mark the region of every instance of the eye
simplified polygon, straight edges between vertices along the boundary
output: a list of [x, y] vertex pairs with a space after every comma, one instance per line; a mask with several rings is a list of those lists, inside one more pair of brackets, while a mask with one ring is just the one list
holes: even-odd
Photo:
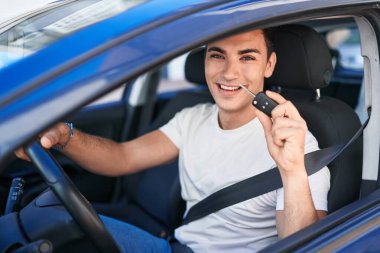
[[252, 56], [243, 56], [242, 55], [241, 60], [246, 61], [252, 61], [256, 60], [256, 58]]
[[217, 54], [212, 54], [211, 53], [210, 58], [219, 59], [223, 59], [225, 58], [221, 55]]

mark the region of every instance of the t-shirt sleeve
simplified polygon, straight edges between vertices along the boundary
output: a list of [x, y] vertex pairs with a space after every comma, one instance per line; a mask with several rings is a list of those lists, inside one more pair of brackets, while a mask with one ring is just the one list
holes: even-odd
[[180, 149], [181, 145], [182, 145], [183, 129], [183, 122], [185, 118], [188, 111], [188, 109], [185, 109], [175, 114], [175, 116], [167, 123], [158, 129], [162, 132], [176, 145], [176, 147]]
[[[314, 174], [308, 177], [309, 179], [309, 185], [312, 197], [313, 202], [316, 210], [321, 210], [328, 211], [328, 206], [327, 197], [330, 187], [330, 173], [328, 168], [325, 167], [320, 170]], [[312, 134], [308, 132], [305, 145], [305, 153], [309, 153], [319, 149], [318, 144], [316, 140]], [[277, 199], [276, 210], [284, 210], [284, 190], [285, 189], [281, 188], [277, 190]]]

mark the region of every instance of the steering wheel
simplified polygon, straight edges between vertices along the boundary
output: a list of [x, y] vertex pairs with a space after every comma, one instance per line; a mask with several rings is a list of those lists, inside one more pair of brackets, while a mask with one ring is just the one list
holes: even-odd
[[80, 192], [50, 153], [41, 147], [40, 143], [34, 142], [25, 148], [26, 152], [38, 169], [43, 178], [63, 204], [82, 230], [100, 252], [105, 253], [120, 253], [121, 251], [116, 243], [103, 224], [96, 212], [84, 196]]

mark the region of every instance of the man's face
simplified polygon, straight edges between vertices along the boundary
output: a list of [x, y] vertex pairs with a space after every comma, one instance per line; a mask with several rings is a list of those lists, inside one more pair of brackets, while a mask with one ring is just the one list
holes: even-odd
[[252, 97], [239, 87], [240, 83], [244, 85], [253, 92], [256, 93], [263, 90], [264, 81], [264, 77], [270, 77], [273, 71], [276, 60], [274, 52], [268, 59], [267, 54], [267, 50], [262, 30], [255, 30], [226, 38], [208, 45], [205, 60], [205, 73], [208, 86], [220, 110], [227, 112], [239, 112], [248, 108], [246, 107], [251, 107]]

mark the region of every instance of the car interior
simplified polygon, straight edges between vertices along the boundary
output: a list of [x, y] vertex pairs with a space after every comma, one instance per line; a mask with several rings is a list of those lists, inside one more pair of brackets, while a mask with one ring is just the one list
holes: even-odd
[[[333, 66], [334, 58], [339, 57], [337, 52], [328, 47], [323, 36], [327, 26], [343, 26], [350, 27], [355, 23], [352, 19], [344, 18], [330, 21], [318, 20], [296, 24], [284, 25], [276, 28], [274, 43], [278, 61], [273, 76], [265, 81], [266, 89], [275, 90], [294, 103], [306, 121], [309, 129], [318, 140], [320, 149], [343, 143], [350, 139], [360, 127], [361, 123], [353, 108], [354, 102], [350, 105], [338, 94], [345, 94], [344, 78], [336, 79], [335, 73], [339, 67]], [[80, 190], [91, 202], [98, 213], [119, 219], [137, 226], [159, 237], [170, 238], [173, 234], [175, 228], [179, 226], [185, 211], [185, 204], [181, 197], [178, 175], [178, 162], [176, 161], [137, 174], [114, 178], [105, 177], [88, 173], [59, 152], [53, 151], [59, 162]], [[92, 134], [110, 138], [116, 141], [124, 141], [158, 128], [166, 123], [180, 110], [201, 103], [214, 103], [207, 87], [204, 74], [204, 62], [205, 46], [193, 50], [187, 55], [184, 70], [186, 80], [194, 85], [193, 88], [157, 95], [157, 89], [163, 74], [164, 67], [153, 70], [144, 76], [143, 80], [135, 80], [127, 85], [121, 100], [99, 105], [89, 106], [71, 116], [69, 120], [79, 129]], [[336, 159], [328, 165], [331, 175], [331, 186], [328, 198], [329, 214], [352, 202], [359, 199], [362, 168], [362, 141], [360, 137]], [[7, 170], [1, 177], [1, 203], [6, 203], [8, 188], [13, 178], [22, 177], [27, 183], [20, 207], [30, 205], [36, 197], [48, 187], [43, 183], [32, 165], [24, 161], [16, 160], [8, 166]], [[131, 101], [132, 93], [141, 82], [151, 89], [146, 91], [148, 103], [142, 105], [138, 103], [133, 104], [124, 102]], [[360, 89], [361, 80], [356, 79], [359, 85], [349, 85], [356, 100]]]

